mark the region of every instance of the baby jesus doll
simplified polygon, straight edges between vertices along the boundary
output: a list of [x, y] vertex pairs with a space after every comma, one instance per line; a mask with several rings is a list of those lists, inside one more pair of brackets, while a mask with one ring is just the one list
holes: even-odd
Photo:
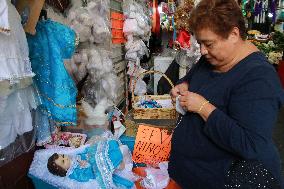
[[110, 189], [111, 188], [133, 188], [134, 183], [113, 173], [117, 169], [124, 169], [123, 155], [121, 151], [120, 147], [117, 141], [113, 140], [106, 140], [104, 141], [100, 141], [94, 144], [87, 147], [83, 152], [72, 157], [64, 154], [60, 154], [54, 153], [48, 160], [47, 167], [50, 172], [55, 175], [63, 177], [67, 176], [71, 179], [81, 182], [86, 182], [92, 179], [96, 179], [101, 187], [102, 188]]

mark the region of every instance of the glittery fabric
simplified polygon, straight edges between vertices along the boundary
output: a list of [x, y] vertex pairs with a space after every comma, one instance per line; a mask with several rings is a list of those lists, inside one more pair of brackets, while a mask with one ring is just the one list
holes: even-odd
[[16, 139], [16, 137], [32, 130], [33, 128], [32, 119], [30, 111], [31, 109], [35, 109], [37, 105], [36, 102], [32, 86], [23, 89], [19, 89], [14, 92], [8, 96], [0, 96], [0, 150], [6, 147]]
[[36, 132], [36, 136], [37, 140], [36, 145], [38, 146], [42, 146], [48, 143], [52, 142], [52, 133], [56, 132], [55, 131], [55, 126], [54, 124], [50, 124], [49, 121], [48, 116], [41, 111], [40, 107], [39, 107], [35, 110], [34, 115], [34, 125]]
[[64, 66], [64, 59], [69, 59], [73, 55], [75, 46], [75, 32], [68, 27], [59, 23], [49, 20], [42, 20], [44, 21], [39, 21], [36, 27], [36, 35], [27, 35], [30, 53], [30, 59], [32, 64], [32, 68], [36, 75], [34, 78], [34, 82], [38, 92], [42, 112], [49, 116], [49, 118], [55, 121], [59, 125], [76, 125], [77, 118], [76, 111], [76, 100], [77, 90], [75, 85]]
[[280, 187], [277, 181], [269, 171], [264, 167], [262, 163], [255, 161], [246, 161], [242, 161], [234, 162], [231, 168], [226, 177], [226, 182], [225, 189], [276, 189], [280, 189]]
[[114, 188], [119, 189], [125, 189], [133, 187], [133, 182], [114, 174], [115, 169], [119, 166], [123, 159], [122, 151], [121, 153], [118, 142], [114, 140], [107, 140], [105, 141], [100, 141], [91, 146], [86, 148], [84, 152], [76, 155], [75, 161], [82, 160], [87, 161], [87, 166], [83, 167], [79, 164], [73, 160], [71, 164], [76, 164], [75, 167], [72, 165], [72, 171], [68, 171], [69, 177], [76, 180], [80, 182], [86, 182], [92, 179], [96, 179], [99, 184], [101, 189], [110, 189]]

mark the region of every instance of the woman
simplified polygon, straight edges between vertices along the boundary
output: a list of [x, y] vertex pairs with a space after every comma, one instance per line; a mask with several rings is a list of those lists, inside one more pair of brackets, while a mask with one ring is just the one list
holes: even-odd
[[274, 69], [268, 62], [264, 55], [252, 44], [245, 40], [245, 23], [240, 9], [235, 0], [202, 0], [191, 13], [190, 27], [200, 45], [202, 57], [199, 61], [171, 92], [173, 98], [180, 96], [178, 100], [187, 113], [179, 119], [173, 135], [169, 169], [170, 176], [183, 188], [190, 189], [254, 188], [278, 188], [282, 181], [279, 155], [272, 139], [272, 129], [276, 121], [278, 111], [282, 104], [283, 94], [279, 80]]

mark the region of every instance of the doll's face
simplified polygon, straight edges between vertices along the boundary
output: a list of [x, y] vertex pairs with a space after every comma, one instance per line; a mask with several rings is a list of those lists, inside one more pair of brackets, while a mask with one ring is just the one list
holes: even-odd
[[67, 171], [70, 167], [71, 163], [71, 159], [66, 155], [62, 154], [59, 154], [59, 156], [55, 161], [56, 164], [61, 167]]

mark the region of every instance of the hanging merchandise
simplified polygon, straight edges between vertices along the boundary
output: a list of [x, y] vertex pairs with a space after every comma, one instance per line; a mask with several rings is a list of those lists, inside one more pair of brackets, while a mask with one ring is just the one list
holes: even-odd
[[277, 2], [276, 1], [278, 0], [271, 0], [270, 5], [270, 12], [272, 15], [272, 23], [274, 24], [276, 21], [276, 16]]
[[259, 0], [258, 0], [255, 2], [254, 13], [254, 22], [256, 23], [260, 23], [260, 17], [262, 10], [262, 4], [263, 2]]
[[190, 47], [190, 35], [187, 31], [182, 29], [182, 30], [179, 31], [178, 34], [176, 41], [175, 41], [179, 46], [181, 48], [189, 49]]
[[64, 13], [64, 12], [68, 7], [70, 4], [70, 0], [45, 0], [45, 2], [58, 10], [62, 13]]
[[168, 11], [169, 9], [169, 14], [174, 14], [176, 10], [176, 8], [175, 1], [173, 0], [168, 0], [168, 9], [169, 7]]
[[[3, 12], [3, 17], [1, 16], [0, 28], [6, 28], [0, 31], [0, 50], [1, 48], [0, 57], [1, 66], [0, 73], [0, 126], [0, 151], [16, 140], [18, 135], [22, 135], [27, 132], [33, 130], [31, 114], [31, 110], [36, 108], [36, 101], [34, 95], [33, 87], [31, 86], [34, 73], [32, 72], [31, 65], [29, 58], [29, 51], [25, 33], [21, 24], [21, 19], [15, 7], [7, 0], [1, 0], [0, 8]], [[3, 153], [4, 157], [0, 156], [1, 161], [10, 161], [15, 152], [11, 151], [8, 155]], [[6, 158], [5, 156], [10, 156]]]
[[[110, 104], [114, 103], [117, 98], [118, 82], [117, 76], [113, 72], [113, 64], [108, 54], [110, 54], [105, 50], [96, 48], [94, 45], [91, 49], [81, 49], [77, 52], [73, 58], [74, 63], [79, 66], [78, 70], [74, 73], [79, 75], [80, 77], [84, 77], [88, 73], [89, 75], [85, 84], [81, 92], [87, 102], [93, 105], [100, 102], [100, 99], [107, 98]], [[83, 79], [81, 78], [77, 78], [78, 80]]]
[[112, 44], [121, 44], [126, 42], [125, 38], [124, 37], [123, 32], [124, 18], [123, 14], [119, 13], [113, 11], [112, 13], [111, 11], [111, 24], [112, 40]]
[[197, 62], [201, 56], [200, 51], [200, 47], [195, 38], [195, 37], [190, 34], [189, 22], [190, 20], [190, 13], [195, 4], [196, 3], [192, 0], [185, 0], [183, 4], [177, 7], [177, 9], [174, 15], [175, 17], [175, 22], [177, 30], [177, 38], [175, 41], [175, 46], [178, 51], [178, 52], [175, 58], [176, 62], [180, 65], [179, 72], [179, 78], [181, 78], [186, 75], [187, 71], [191, 68], [193, 64]]
[[0, 10], [1, 14], [0, 21], [0, 32], [4, 34], [10, 34], [10, 26], [8, 18], [8, 8], [6, 0], [2, 0], [0, 4]]
[[[123, 2], [123, 7], [124, 15], [126, 19], [124, 23], [123, 30], [125, 36], [127, 40], [125, 47], [127, 51], [125, 57], [125, 59], [129, 61], [128, 64], [128, 68], [129, 68], [127, 73], [130, 77], [129, 91], [132, 91], [133, 86], [133, 82], [132, 82], [134, 78], [145, 70], [141, 68], [140, 60], [144, 55], [149, 56], [149, 53], [147, 47], [144, 42], [148, 43], [151, 33], [151, 27], [150, 22], [149, 13], [145, 7], [145, 3], [134, 2], [133, 0], [127, 0]], [[141, 94], [146, 92], [146, 84], [141, 78], [137, 83], [134, 93], [137, 94], [137, 93]]]
[[5, 9], [4, 14], [7, 11], [9, 18], [8, 22], [10, 26], [14, 30], [9, 32], [9, 35], [4, 35], [1, 32], [1, 38], [0, 49], [9, 49], [9, 51], [0, 51], [1, 57], [2, 62], [0, 72], [0, 81], [7, 80], [11, 80], [9, 81], [16, 83], [20, 79], [27, 77], [31, 77], [35, 74], [32, 72], [31, 65], [28, 55], [28, 48], [25, 34], [21, 24], [21, 19], [16, 9], [11, 3], [7, 1], [7, 5], [8, 5]]
[[158, 0], [153, 0], [152, 9], [153, 9], [152, 20], [152, 32], [156, 34], [157, 35], [159, 35], [160, 31], [160, 14], [158, 10]]
[[36, 28], [37, 32], [35, 36], [29, 35], [27, 36], [30, 50], [30, 58], [32, 63], [32, 67], [36, 75], [34, 78], [35, 85], [40, 99], [41, 104], [39, 108], [41, 112], [48, 116], [59, 125], [76, 125], [77, 120], [76, 101], [77, 89], [72, 79], [65, 68], [63, 60], [71, 58], [74, 52], [75, 46], [75, 39], [76, 37], [75, 32], [66, 26], [50, 20], [39, 21]]
[[68, 15], [68, 19], [70, 23], [70, 27], [76, 31], [79, 34], [80, 38], [80, 42], [87, 42], [103, 43], [108, 39], [110, 38], [110, 32], [109, 28], [110, 26], [108, 18], [109, 12], [109, 1], [97, 0], [93, 0], [89, 2], [88, 3], [86, 7], [75, 7], [75, 6], [70, 9]]
[[[72, 28], [73, 28], [80, 37], [80, 41], [77, 52], [75, 54], [71, 62], [73, 69], [75, 78], [79, 83], [83, 80], [84, 83], [81, 91], [79, 91], [84, 101], [94, 108], [95, 110], [100, 109], [101, 101], [105, 99], [107, 102], [104, 108], [111, 106], [116, 102], [118, 95], [119, 80], [113, 69], [113, 63], [110, 57], [110, 52], [104, 49], [111, 38], [110, 27], [115, 26], [122, 31], [122, 26], [120, 22], [122, 19], [119, 15], [111, 14], [111, 19], [119, 17], [119, 22], [113, 22], [111, 26], [109, 18], [110, 12], [110, 0], [90, 0], [88, 1], [83, 1], [81, 5], [75, 5], [68, 11], [68, 19]], [[112, 30], [112, 34], [117, 33], [119, 36], [119, 32]], [[90, 124], [88, 120], [86, 124]]]
[[177, 30], [184, 30], [188, 32], [189, 32], [189, 26], [190, 12], [192, 9], [194, 5], [194, 4], [193, 0], [185, 0], [183, 5], [178, 6], [176, 12], [174, 13], [174, 17], [175, 25]]

